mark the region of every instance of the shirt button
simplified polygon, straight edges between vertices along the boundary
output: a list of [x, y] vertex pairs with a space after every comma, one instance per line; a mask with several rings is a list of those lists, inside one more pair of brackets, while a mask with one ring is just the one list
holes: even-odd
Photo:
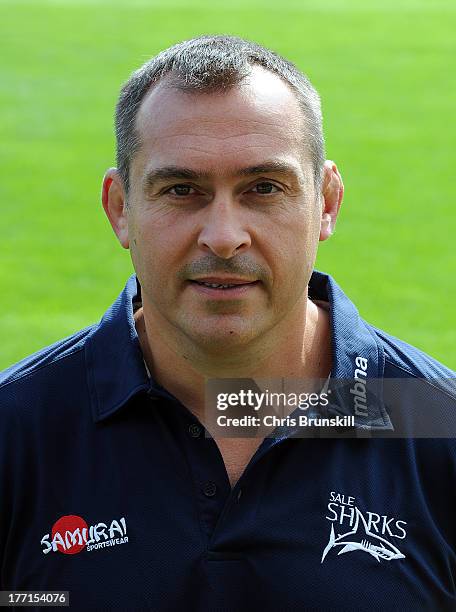
[[201, 427], [196, 424], [191, 424], [190, 426], [189, 424], [188, 430], [191, 436], [195, 438], [200, 436], [201, 432]]
[[203, 490], [203, 492], [206, 497], [211, 497], [215, 496], [217, 491], [217, 487], [215, 483], [210, 481], [209, 481], [204, 485]]

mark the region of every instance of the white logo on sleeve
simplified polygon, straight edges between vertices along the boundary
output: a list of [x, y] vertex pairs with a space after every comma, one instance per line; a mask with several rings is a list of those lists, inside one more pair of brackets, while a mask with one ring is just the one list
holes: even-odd
[[405, 556], [390, 539], [404, 540], [407, 535], [405, 528], [406, 521], [398, 520], [393, 517], [372, 512], [361, 512], [355, 504], [355, 498], [331, 491], [328, 506], [329, 516], [324, 516], [331, 524], [329, 540], [323, 551], [321, 564], [333, 549], [337, 551], [337, 555], [355, 551], [361, 551], [373, 556], [379, 563], [382, 559], [388, 561], [405, 558]]

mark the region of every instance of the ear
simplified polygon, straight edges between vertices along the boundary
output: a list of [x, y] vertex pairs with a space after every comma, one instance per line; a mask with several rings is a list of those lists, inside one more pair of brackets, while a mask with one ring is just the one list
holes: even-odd
[[110, 168], [105, 174], [102, 187], [102, 202], [104, 210], [119, 241], [125, 249], [129, 249], [128, 226], [128, 222], [126, 210], [126, 200], [123, 182], [116, 168]]
[[334, 232], [337, 218], [344, 193], [344, 186], [336, 164], [328, 159], [324, 164], [323, 170], [322, 191], [323, 205], [320, 230], [320, 234], [319, 241], [327, 240]]

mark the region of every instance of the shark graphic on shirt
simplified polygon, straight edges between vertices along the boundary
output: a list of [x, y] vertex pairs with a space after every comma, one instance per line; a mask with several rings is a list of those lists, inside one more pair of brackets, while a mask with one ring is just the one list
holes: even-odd
[[331, 549], [337, 547], [343, 547], [339, 550], [338, 555], [358, 550], [363, 551], [373, 556], [379, 562], [382, 560], [404, 559], [405, 555], [401, 553], [399, 549], [383, 537], [371, 532], [361, 512], [355, 506], [355, 523], [353, 529], [343, 534], [337, 535], [336, 536], [333, 523], [331, 526], [331, 531], [328, 543], [323, 552], [321, 563], [322, 563]]

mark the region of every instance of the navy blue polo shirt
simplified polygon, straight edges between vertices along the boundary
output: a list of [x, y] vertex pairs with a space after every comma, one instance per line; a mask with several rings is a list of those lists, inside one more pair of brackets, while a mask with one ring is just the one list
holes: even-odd
[[[148, 377], [134, 324], [133, 305], [141, 295], [135, 275], [131, 277], [121, 295], [98, 323], [35, 354], [5, 371], [0, 378], [0, 588], [6, 590], [69, 590], [71, 608], [78, 610], [228, 611], [259, 610], [455, 610], [456, 457], [454, 439], [348, 439], [296, 438], [291, 431], [264, 439], [235, 486], [231, 488], [220, 451], [196, 417], [174, 397]], [[454, 373], [416, 349], [368, 325], [331, 277], [314, 271], [309, 287], [311, 298], [330, 302], [333, 356], [332, 378], [351, 379], [360, 363], [369, 379], [403, 378], [420, 380], [423, 395], [454, 409]], [[381, 403], [365, 416], [376, 430], [391, 427], [387, 406]]]

